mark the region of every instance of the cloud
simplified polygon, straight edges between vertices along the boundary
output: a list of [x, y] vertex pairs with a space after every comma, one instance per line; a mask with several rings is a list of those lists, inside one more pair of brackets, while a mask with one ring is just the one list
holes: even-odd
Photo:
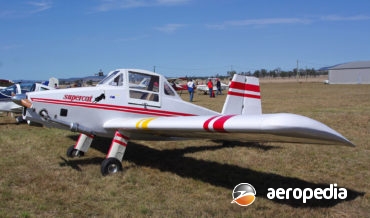
[[272, 25], [295, 24], [309, 24], [321, 21], [357, 21], [370, 20], [370, 16], [362, 15], [350, 16], [344, 17], [346, 16], [330, 15], [328, 16], [315, 17], [305, 18], [270, 18], [252, 19], [238, 20], [230, 21], [226, 21], [222, 23], [218, 24], [210, 24], [206, 25], [208, 28], [213, 29], [218, 29], [220, 30], [225, 29], [230, 27], [243, 26], [253, 26]]
[[31, 1], [24, 3], [22, 1], [22, 3], [15, 1], [8, 5], [8, 8], [5, 9], [3, 8], [0, 9], [0, 18], [8, 19], [19, 18], [24, 18], [30, 16], [30, 15], [42, 12], [52, 8], [52, 1], [48, 0], [40, 0], [38, 1]]
[[157, 4], [160, 5], [177, 5], [184, 4], [191, 1], [187, 0], [156, 0]]
[[310, 19], [294, 18], [264, 18], [260, 19], [249, 19], [241, 20], [227, 21], [220, 24], [210, 25], [206, 25], [210, 28], [217, 29], [224, 29], [228, 27], [237, 26], [249, 26], [264, 25], [268, 25], [289, 24], [308, 24], [312, 22]]
[[41, 0], [43, 1], [34, 2], [36, 1], [30, 2], [27, 3], [27, 4], [32, 6], [35, 8], [29, 13], [37, 13], [50, 9], [52, 6], [52, 2], [47, 0]]
[[321, 20], [328, 21], [357, 21], [370, 20], [370, 16], [363, 15], [347, 16], [348, 17], [344, 16], [333, 15], [329, 15], [327, 16], [323, 16], [322, 15]]
[[181, 5], [189, 2], [193, 0], [102, 0], [100, 5], [99, 5], [94, 9], [97, 11], [101, 12], [105, 12], [113, 10], [125, 9], [132, 8], [147, 7], [168, 6], [172, 6]]
[[235, 26], [240, 26], [259, 25], [263, 25], [282, 24], [294, 24], [301, 23], [306, 24], [311, 22], [311, 21], [307, 19], [293, 18], [267, 18], [263, 19], [251, 19], [236, 21], [230, 21], [225, 23], [226, 25]]
[[179, 29], [180, 28], [184, 27], [186, 25], [182, 24], [167, 24], [167, 25], [160, 27], [156, 27], [155, 29], [162, 32], [168, 33], [172, 33]]

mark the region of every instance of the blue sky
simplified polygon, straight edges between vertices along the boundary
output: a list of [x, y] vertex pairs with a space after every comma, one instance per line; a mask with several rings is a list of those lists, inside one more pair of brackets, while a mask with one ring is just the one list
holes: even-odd
[[0, 0], [0, 79], [47, 79], [52, 76], [63, 78], [92, 75], [102, 69], [105, 73], [118, 68], [138, 68], [156, 71], [169, 77], [182, 76], [210, 76], [218, 74], [225, 75], [227, 71], [234, 70], [238, 72], [255, 71], [263, 68], [269, 70], [280, 68], [284, 70], [291, 70], [296, 67], [298, 61], [300, 68], [319, 68], [352, 61], [370, 60], [370, 0], [291, 0], [268, 1], [264, 0], [77, 0], [18, 0], [14, 1]]

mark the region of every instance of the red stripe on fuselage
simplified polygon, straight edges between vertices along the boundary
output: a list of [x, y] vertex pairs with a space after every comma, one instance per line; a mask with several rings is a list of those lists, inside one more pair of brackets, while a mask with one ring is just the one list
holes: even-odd
[[213, 125], [214, 130], [220, 132], [226, 132], [224, 128], [224, 125], [227, 120], [236, 115], [225, 115], [227, 116], [223, 116], [216, 120]]
[[123, 106], [106, 104], [102, 104], [89, 102], [74, 102], [61, 100], [42, 98], [32, 98], [31, 101], [50, 104], [56, 104], [72, 106], [79, 107], [91, 108], [96, 109], [111, 110], [124, 112], [140, 114], [152, 115], [159, 116], [194, 116], [194, 114], [192, 114], [177, 112], [161, 110], [148, 109], [135, 107]]

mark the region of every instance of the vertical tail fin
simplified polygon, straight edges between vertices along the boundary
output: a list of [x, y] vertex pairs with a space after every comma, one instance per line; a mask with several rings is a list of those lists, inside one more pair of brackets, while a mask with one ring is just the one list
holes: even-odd
[[260, 92], [259, 79], [255, 77], [244, 76], [235, 74], [229, 87], [228, 94], [225, 103], [223, 107], [222, 114], [234, 114], [251, 115], [255, 115], [262, 114], [261, 99]]

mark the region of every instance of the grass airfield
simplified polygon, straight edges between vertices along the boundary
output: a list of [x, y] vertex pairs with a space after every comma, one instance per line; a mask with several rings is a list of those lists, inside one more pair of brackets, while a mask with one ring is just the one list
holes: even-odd
[[[13, 118], [4, 114], [0, 114], [0, 151], [2, 155], [0, 162], [1, 175], [0, 180], [0, 217], [277, 217], [368, 217], [370, 213], [370, 85], [327, 85], [311, 82], [267, 83], [261, 82], [262, 105], [263, 113], [273, 113], [284, 112], [300, 114], [322, 122], [339, 132], [354, 143], [356, 147], [274, 143], [256, 144], [234, 143], [224, 147], [221, 143], [204, 139], [184, 141], [164, 142], [130, 141], [123, 162], [124, 172], [112, 176], [102, 177], [100, 173], [100, 167], [112, 139], [96, 139], [84, 157], [71, 159], [66, 157], [66, 149], [77, 140], [78, 134], [62, 130], [16, 124]], [[335, 183], [347, 189], [347, 200], [309, 200], [304, 204], [301, 199], [271, 200], [266, 197], [268, 188], [326, 188]], [[249, 183], [255, 187], [257, 193], [255, 203], [245, 208], [232, 203], [232, 189], [240, 183]], [[194, 94], [194, 103], [217, 111], [221, 111], [226, 95], [210, 98], [204, 94]], [[183, 100], [188, 100], [188, 94], [181, 94]]]

